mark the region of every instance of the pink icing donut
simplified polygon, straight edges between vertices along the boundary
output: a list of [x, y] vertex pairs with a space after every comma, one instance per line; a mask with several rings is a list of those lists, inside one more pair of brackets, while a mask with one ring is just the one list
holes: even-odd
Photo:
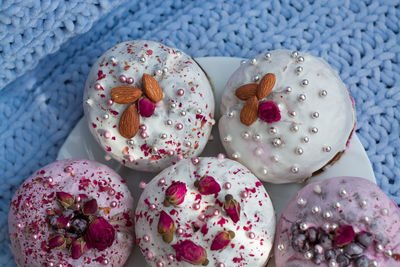
[[275, 259], [277, 267], [317, 266], [335, 266], [339, 267], [348, 266], [362, 267], [379, 266], [400, 266], [400, 213], [396, 204], [386, 196], [377, 185], [363, 178], [349, 177], [337, 177], [311, 183], [300, 190], [290, 202], [282, 214], [277, 229], [274, 250]]
[[11, 202], [8, 220], [12, 251], [18, 266], [122, 266], [128, 258], [134, 245], [134, 230], [132, 214], [133, 210], [133, 199], [125, 183], [118, 174], [106, 166], [89, 160], [79, 160], [68, 159], [53, 162], [37, 171], [21, 185], [15, 194]]
[[265, 266], [268, 261], [275, 231], [275, 215], [271, 200], [261, 182], [246, 168], [239, 163], [221, 157], [217, 158], [195, 158], [183, 160], [161, 172], [146, 186], [139, 200], [135, 215], [135, 223], [137, 243], [150, 266], [191, 266], [196, 265], [219, 266]]
[[206, 75], [200, 67], [191, 57], [180, 51], [166, 46], [157, 42], [141, 40], [118, 43], [107, 51], [95, 62], [87, 79], [83, 98], [85, 115], [91, 133], [106, 153], [129, 168], [145, 171], [156, 172], [162, 170], [181, 157], [187, 158], [199, 155], [208, 141], [214, 121], [214, 98], [211, 85]]

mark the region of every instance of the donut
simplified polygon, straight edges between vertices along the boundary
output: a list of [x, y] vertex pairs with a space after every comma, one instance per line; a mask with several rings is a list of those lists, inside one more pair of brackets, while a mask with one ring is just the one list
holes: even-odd
[[222, 116], [219, 122], [219, 130], [223, 145], [229, 157], [240, 162], [248, 168], [261, 180], [277, 184], [295, 182], [300, 182], [320, 172], [337, 161], [346, 149], [355, 127], [355, 111], [354, 102], [347, 89], [336, 72], [323, 60], [305, 53], [292, 52], [285, 50], [275, 50], [246, 61], [235, 71], [226, 84], [222, 97], [221, 112]]
[[214, 121], [214, 98], [212, 88], [206, 75], [201, 68], [191, 57], [180, 51], [157, 42], [141, 40], [136, 40], [117, 44], [106, 52], [95, 62], [87, 79], [83, 97], [84, 101], [84, 111], [90, 131], [96, 140], [105, 151], [107, 156], [115, 159], [125, 166], [137, 170], [154, 172], [162, 170], [178, 159], [196, 156], [201, 153], [209, 138]]
[[135, 226], [137, 243], [150, 266], [192, 266], [197, 265], [222, 267], [227, 266], [265, 266], [268, 261], [275, 231], [275, 215], [271, 200], [262, 184], [249, 170], [239, 163], [225, 158], [221, 154], [218, 158], [195, 158], [182, 160], [158, 174], [151, 182], [147, 184], [140, 198], [135, 214]]
[[336, 177], [311, 183], [300, 190], [287, 206], [283, 212], [278, 224], [276, 234], [276, 242], [274, 246], [274, 256], [277, 267], [318, 266], [340, 267], [347, 266], [363, 267], [380, 266], [400, 266], [400, 213], [396, 204], [375, 184], [363, 178], [351, 177]]
[[89, 160], [81, 160], [67, 159], [53, 162], [37, 171], [23, 183], [13, 196], [10, 206], [8, 221], [12, 252], [18, 266], [122, 266], [128, 258], [134, 245], [133, 199], [125, 183], [118, 174], [106, 166]]

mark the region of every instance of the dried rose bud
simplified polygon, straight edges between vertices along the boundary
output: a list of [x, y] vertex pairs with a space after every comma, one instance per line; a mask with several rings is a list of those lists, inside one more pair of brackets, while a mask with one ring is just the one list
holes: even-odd
[[186, 185], [185, 183], [181, 182], [174, 181], [167, 189], [165, 193], [165, 195], [164, 206], [168, 207], [172, 205], [176, 206], [182, 203], [183, 203], [187, 190]]
[[194, 265], [201, 265], [206, 266], [209, 262], [207, 258], [207, 254], [205, 249], [202, 247], [187, 239], [188, 240], [181, 241], [178, 243], [171, 246], [175, 249], [177, 262], [178, 261], [184, 261]]
[[176, 227], [173, 220], [166, 212], [162, 211], [161, 211], [159, 219], [158, 228], [158, 233], [162, 235], [164, 242], [170, 243], [173, 239], [173, 235], [176, 230]]
[[221, 188], [220, 186], [213, 177], [205, 175], [199, 180], [195, 182], [195, 185], [198, 189], [201, 194], [206, 195], [214, 194], [220, 192]]
[[142, 117], [149, 117], [153, 115], [155, 108], [155, 104], [150, 100], [146, 98], [143, 98], [138, 101], [139, 112]]
[[79, 238], [77, 239], [72, 241], [70, 249], [71, 251], [71, 255], [73, 259], [78, 259], [86, 252], [88, 248], [86, 243], [83, 238]]
[[240, 217], [240, 205], [235, 199], [234, 200], [232, 195], [229, 194], [225, 196], [225, 202], [223, 206], [223, 208], [227, 214], [233, 221], [235, 223], [239, 221]]
[[96, 214], [96, 213], [98, 209], [98, 205], [96, 199], [92, 199], [84, 203], [83, 208], [82, 210], [85, 215], [92, 215]]
[[335, 244], [338, 246], [342, 246], [346, 245], [350, 243], [354, 240], [355, 236], [355, 233], [353, 227], [350, 225], [344, 225], [340, 227], [339, 227], [335, 233], [334, 240]]
[[60, 215], [57, 219], [56, 223], [56, 227], [60, 229], [66, 229], [67, 227], [68, 221], [69, 223], [71, 216], [72, 218], [72, 215], [67, 217], [61, 216]]
[[211, 245], [211, 250], [220, 250], [220, 251], [226, 248], [234, 237], [235, 237], [235, 233], [232, 231], [222, 231], [218, 232], [213, 241]]
[[66, 247], [66, 237], [65, 239], [64, 235], [58, 234], [60, 235], [56, 235], [48, 239], [48, 245], [49, 249], [62, 249]]
[[64, 208], [68, 208], [72, 206], [73, 205], [75, 200], [74, 198], [75, 197], [70, 194], [65, 192], [56, 192], [56, 196], [59, 202]]
[[49, 209], [48, 210], [47, 208], [46, 213], [48, 216], [52, 216], [56, 214], [55, 210]]

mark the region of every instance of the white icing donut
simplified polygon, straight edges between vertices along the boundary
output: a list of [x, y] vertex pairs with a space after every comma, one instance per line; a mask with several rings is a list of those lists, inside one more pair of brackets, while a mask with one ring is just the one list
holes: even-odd
[[[151, 181], [145, 188], [139, 200], [135, 215], [137, 242], [148, 263], [152, 266], [161, 266], [160, 261], [166, 266], [190, 266], [197, 265], [220, 266], [219, 263], [223, 263], [227, 266], [265, 266], [272, 246], [275, 229], [275, 215], [271, 200], [262, 184], [247, 168], [232, 160], [220, 158], [194, 158], [183, 160], [164, 170]], [[226, 197], [229, 193], [239, 205], [232, 205], [224, 209]], [[226, 236], [234, 237], [230, 242], [227, 238], [223, 246], [215, 240], [219, 238], [222, 230]], [[169, 229], [169, 233], [159, 232], [160, 222], [163, 228]], [[169, 218], [169, 224], [165, 226], [165, 217]], [[239, 218], [235, 217], [237, 213], [236, 206], [239, 211]], [[169, 239], [170, 243], [166, 242], [164, 238]], [[201, 180], [204, 176], [208, 177]]]
[[[213, 118], [214, 110], [214, 98], [210, 83], [202, 70], [192, 58], [178, 50], [170, 48], [160, 43], [149, 41], [138, 40], [120, 43], [109, 50], [98, 59], [93, 66], [86, 83], [84, 95], [84, 109], [91, 133], [106, 152], [124, 165], [134, 169], [146, 171], [158, 171], [168, 166], [177, 159], [195, 156], [201, 153], [208, 140], [212, 126], [215, 122]], [[111, 90], [118, 86], [134, 86], [142, 92], [142, 97], [147, 97], [151, 99], [150, 95], [144, 93], [144, 87], [142, 83], [143, 74], [147, 74], [155, 78], [162, 90], [163, 96], [162, 100], [156, 103], [148, 100], [149, 105], [156, 108], [150, 117], [146, 117], [140, 112], [140, 130], [131, 138], [126, 138], [122, 135], [119, 123], [124, 110], [133, 103], [137, 107], [137, 100], [120, 105], [115, 98], [111, 99]], [[129, 122], [134, 125], [133, 118], [128, 118]]]
[[[116, 172], [104, 165], [88, 160], [78, 160], [68, 159], [53, 162], [37, 171], [21, 185], [12, 198], [8, 220], [8, 224], [11, 243], [11, 248], [18, 266], [106, 266], [122, 266], [128, 258], [134, 245], [133, 208], [133, 199], [126, 184]], [[82, 239], [83, 243], [77, 242]]]
[[[219, 123], [220, 137], [229, 156], [244, 164], [261, 180], [276, 183], [300, 182], [325, 166], [338, 154], [345, 150], [355, 126], [355, 113], [354, 102], [345, 86], [338, 75], [325, 61], [305, 53], [292, 52], [285, 50], [276, 50], [263, 55], [259, 55], [254, 59], [240, 66], [227, 83], [223, 94], [221, 109], [222, 116]], [[253, 124], [247, 126], [241, 122], [240, 115], [245, 102], [235, 95], [236, 90], [244, 84], [257, 83], [269, 72], [275, 75], [276, 81], [268, 96], [257, 100], [260, 106], [263, 101], [273, 101], [278, 107], [280, 114], [275, 110], [275, 114], [266, 114], [274, 118], [274, 122], [269, 123], [262, 120], [258, 111]]]

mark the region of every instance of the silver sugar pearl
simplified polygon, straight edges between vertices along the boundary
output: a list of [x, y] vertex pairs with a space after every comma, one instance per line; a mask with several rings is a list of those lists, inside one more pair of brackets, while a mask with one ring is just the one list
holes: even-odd
[[298, 101], [302, 102], [306, 100], [306, 96], [304, 94], [300, 94], [298, 97]]
[[278, 147], [281, 146], [282, 142], [280, 138], [274, 138], [272, 142], [272, 144], [274, 147]]
[[313, 253], [311, 251], [307, 251], [304, 255], [305, 258], [307, 259], [311, 259], [313, 257]]
[[341, 207], [341, 204], [338, 202], [337, 201], [334, 205], [335, 208], [338, 209]]
[[240, 157], [239, 153], [236, 152], [232, 154], [232, 158], [234, 159], [238, 159]]
[[323, 213], [323, 217], [326, 219], [330, 218], [331, 217], [331, 213], [328, 211], [327, 211]]
[[261, 140], [261, 136], [259, 134], [255, 134], [253, 137], [253, 140], [258, 142], [259, 141]]
[[176, 103], [171, 103], [170, 106], [171, 110], [172, 109], [176, 108]]
[[272, 161], [276, 163], [279, 162], [279, 157], [275, 155], [273, 156], [272, 157]]
[[166, 74], [168, 73], [168, 68], [166, 67], [165, 66], [162, 70], [163, 73]]
[[300, 197], [297, 201], [297, 204], [300, 206], [305, 206], [307, 202], [305, 199], [301, 198]]
[[246, 63], [248, 61], [244, 60], [241, 60], [240, 63], [242, 65]]
[[290, 129], [292, 132], [297, 132], [299, 129], [300, 128], [296, 125], [292, 125]]
[[292, 92], [292, 88], [289, 86], [288, 85], [285, 89], [285, 93], [289, 93]]
[[304, 78], [301, 82], [302, 87], [303, 86], [305, 86], [309, 85], [309, 80], [305, 79]]
[[232, 140], [231, 136], [227, 135], [229, 136], [225, 136], [223, 139], [224, 142], [230, 142]]
[[376, 250], [379, 251], [383, 251], [383, 245], [381, 244], [379, 244], [376, 246]]
[[308, 143], [309, 142], [309, 138], [308, 137], [304, 137], [303, 140], [304, 143]]
[[331, 260], [330, 262], [329, 260], [329, 267], [337, 267], [337, 264], [335, 260]]
[[269, 133], [273, 135], [277, 133], [277, 129], [274, 127], [270, 127], [269, 132]]
[[300, 229], [304, 231], [305, 230], [306, 230], [308, 226], [307, 225], [307, 224], [303, 222], [303, 223], [300, 224]]
[[196, 114], [201, 114], [202, 113], [202, 109], [200, 108], [199, 107], [196, 111]]
[[314, 134], [318, 133], [318, 128], [314, 127], [313, 126], [310, 130], [310, 132]]
[[361, 200], [363, 201], [360, 201], [359, 205], [360, 203], [360, 207], [364, 208], [365, 206], [366, 208], [367, 202], [366, 200]]
[[294, 166], [294, 167], [291, 168], [291, 172], [294, 173], [298, 173], [299, 172], [299, 168]]
[[179, 51], [177, 51], [174, 53], [178, 56], [182, 55], [182, 52], [178, 50]]
[[331, 147], [329, 146], [327, 146], [323, 148], [323, 151], [326, 152], [330, 152], [331, 151]]
[[365, 223], [369, 224], [370, 220], [368, 216], [364, 216], [362, 219]]
[[234, 113], [235, 112], [231, 111], [227, 113], [227, 116], [231, 118], [234, 117]]
[[265, 168], [263, 168], [262, 171], [263, 174], [266, 175], [268, 174], [268, 170]]
[[162, 139], [166, 139], [167, 138], [167, 134], [163, 133], [160, 135], [161, 140]]
[[140, 57], [139, 59], [140, 63], [145, 63], [146, 62], [146, 58], [144, 57]]
[[324, 97], [327, 96], [327, 91], [325, 90], [321, 90], [319, 94], [320, 97]]
[[113, 56], [112, 55], [109, 59], [109, 61], [113, 64], [117, 63], [116, 62], [116, 58]]
[[344, 197], [347, 196], [347, 191], [345, 189], [341, 189], [339, 192], [340, 196]]
[[296, 62], [299, 63], [305, 62], [303, 61], [305, 60], [303, 56], [299, 56], [296, 58]]
[[377, 267], [378, 265], [377, 260], [376, 262], [375, 260], [371, 262], [370, 265], [372, 267]]
[[271, 58], [271, 53], [269, 52], [268, 52], [265, 54], [265, 58], [268, 62]]
[[278, 245], [278, 250], [282, 251], [283, 250], [285, 249], [284, 243], [283, 245], [282, 243]]
[[186, 111], [181, 111], [180, 114], [180, 116], [183, 116], [181, 117], [186, 116]]
[[391, 257], [392, 256], [392, 252], [389, 248], [389, 250], [386, 250], [385, 253], [386, 256]]
[[250, 64], [255, 65], [257, 62], [256, 58], [252, 58], [254, 59], [251, 59]]
[[297, 66], [295, 70], [297, 74], [301, 73], [303, 71], [303, 67], [302, 66], [298, 66], [298, 68]]
[[156, 154], [158, 153], [158, 148], [157, 147], [153, 147], [152, 150], [153, 153]]
[[313, 112], [311, 115], [312, 118], [315, 119], [319, 117], [319, 113], [317, 112]]
[[388, 215], [388, 209], [385, 208], [381, 210], [381, 214], [385, 216]]
[[255, 75], [253, 78], [253, 81], [256, 82], [260, 79], [260, 76], [259, 75]]
[[295, 117], [296, 116], [296, 112], [294, 111], [290, 111], [289, 114], [290, 117]]
[[133, 142], [135, 141], [131, 139], [127, 141], [127, 144], [130, 145], [134, 145], [135, 142]]
[[321, 194], [322, 193], [322, 189], [321, 189], [320, 185], [315, 185], [313, 189], [313, 191], [317, 194]]
[[291, 53], [291, 57], [294, 58], [296, 58], [299, 54], [299, 52], [297, 51], [292, 51]]
[[243, 132], [242, 134], [242, 138], [244, 139], [248, 139], [250, 136], [251, 135], [247, 132]]
[[166, 125], [170, 125], [169, 126], [173, 124], [172, 120], [167, 120], [166, 123]]
[[295, 154], [302, 155], [304, 151], [303, 150], [301, 147], [297, 147], [295, 151], [297, 153]]
[[108, 114], [104, 114], [103, 117], [103, 119], [109, 119], [109, 115]]
[[338, 228], [338, 225], [334, 223], [330, 226], [330, 228], [333, 232], [334, 231]]
[[320, 208], [317, 206], [313, 206], [312, 209], [312, 213], [315, 214], [320, 212]]
[[190, 141], [185, 141], [185, 143], [184, 143], [186, 147], [191, 147], [191, 145], [192, 145]]
[[155, 72], [156, 75], [162, 75], [162, 70], [161, 69], [157, 69]]

